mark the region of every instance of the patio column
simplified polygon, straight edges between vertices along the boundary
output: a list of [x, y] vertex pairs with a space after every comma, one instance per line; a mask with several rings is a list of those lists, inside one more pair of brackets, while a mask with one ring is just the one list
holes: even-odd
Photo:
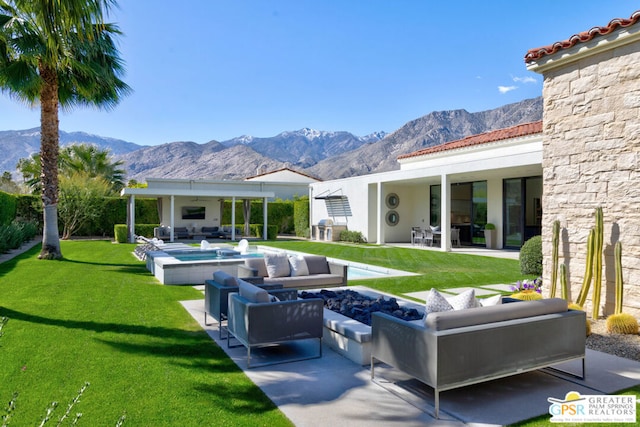
[[447, 174], [442, 174], [441, 177], [441, 250], [446, 251], [451, 251], [450, 228], [451, 230], [451, 198], [450, 179]]
[[383, 232], [384, 222], [384, 207], [383, 186], [382, 182], [377, 182], [377, 207], [378, 205], [377, 214], [377, 244], [381, 245], [385, 243]]
[[265, 197], [263, 200], [263, 240], [267, 240], [268, 238], [268, 216], [267, 212], [268, 206], [268, 199]]
[[130, 195], [128, 202], [128, 221], [129, 231], [128, 229], [129, 240], [130, 244], [135, 242], [135, 195]]
[[174, 229], [175, 225], [174, 221], [175, 215], [175, 196], [171, 194], [170, 199], [170, 242], [174, 242]]
[[236, 200], [235, 196], [232, 196], [232, 221], [231, 240], [234, 241], [235, 241], [235, 208]]

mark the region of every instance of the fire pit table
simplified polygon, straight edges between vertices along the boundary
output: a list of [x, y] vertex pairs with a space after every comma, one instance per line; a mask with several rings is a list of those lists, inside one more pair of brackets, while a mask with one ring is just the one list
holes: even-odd
[[[371, 326], [327, 308], [325, 304], [323, 316], [324, 327], [322, 340], [336, 352], [361, 365], [370, 365], [371, 349]], [[349, 286], [327, 289], [319, 289], [300, 292], [299, 296], [304, 297], [303, 294], [310, 296], [327, 292], [338, 293], [342, 291], [355, 291], [363, 296], [375, 299], [382, 297], [387, 301], [394, 299], [404, 312], [412, 312], [419, 322], [424, 317], [424, 305], [419, 303], [401, 298], [362, 286]]]

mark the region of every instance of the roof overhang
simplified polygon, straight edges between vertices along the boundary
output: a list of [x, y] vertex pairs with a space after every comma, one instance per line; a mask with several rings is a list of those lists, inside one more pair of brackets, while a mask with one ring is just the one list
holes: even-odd
[[633, 26], [619, 29], [609, 34], [594, 38], [590, 41], [579, 43], [569, 48], [562, 49], [555, 53], [546, 55], [539, 59], [530, 62], [526, 64], [528, 70], [542, 74], [553, 69], [564, 66], [569, 63], [576, 61], [610, 50], [619, 48], [632, 43], [640, 41], [640, 25], [631, 25]]

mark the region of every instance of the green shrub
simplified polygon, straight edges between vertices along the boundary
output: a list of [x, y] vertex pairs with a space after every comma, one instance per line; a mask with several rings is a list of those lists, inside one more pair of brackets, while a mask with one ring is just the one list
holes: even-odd
[[23, 243], [34, 238], [38, 230], [37, 224], [32, 222], [26, 222], [14, 221], [8, 225], [0, 225], [0, 253], [4, 253], [10, 250], [19, 248]]
[[114, 233], [115, 241], [118, 243], [126, 243], [127, 241], [127, 225], [125, 224], [115, 224], [114, 227]]
[[309, 209], [309, 198], [306, 196], [294, 202], [294, 228], [296, 236], [301, 237], [310, 238], [309, 216], [310, 218]]
[[16, 199], [15, 195], [10, 194], [0, 191], [0, 225], [6, 225], [11, 223], [15, 219], [16, 215]]
[[[263, 224], [250, 224], [251, 236], [262, 238], [263, 236]], [[278, 231], [279, 227], [276, 225], [267, 225], [267, 240], [276, 240], [278, 235]]]
[[[292, 201], [283, 201], [279, 201], [269, 202], [267, 208], [267, 220], [269, 225], [277, 225], [278, 229], [277, 233], [286, 234], [294, 234], [294, 229], [293, 212], [294, 210]], [[250, 220], [252, 224], [258, 221], [262, 221], [263, 215], [263, 202], [256, 200], [251, 202], [251, 213]], [[242, 201], [237, 201], [235, 209], [235, 225], [241, 228], [244, 222]], [[231, 224], [231, 217], [232, 205], [231, 201], [225, 201], [224, 206], [221, 224]]]
[[[134, 230], [134, 234], [138, 236], [142, 236], [148, 238], [154, 238], [154, 228], [159, 227], [159, 224], [135, 224]], [[116, 224], [114, 227], [114, 240], [118, 243], [125, 243], [128, 241], [127, 238], [128, 232], [126, 224]]]
[[534, 236], [525, 242], [520, 251], [520, 266], [522, 274], [542, 275], [542, 243], [541, 236]]
[[339, 237], [340, 241], [350, 242], [355, 243], [366, 243], [366, 240], [361, 232], [357, 231], [342, 230]]

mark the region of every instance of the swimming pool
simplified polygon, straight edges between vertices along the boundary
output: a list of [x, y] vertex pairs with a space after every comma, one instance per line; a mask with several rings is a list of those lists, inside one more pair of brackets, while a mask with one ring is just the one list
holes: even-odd
[[[254, 247], [253, 251], [243, 254], [235, 251], [233, 246], [228, 245], [220, 247], [203, 250], [197, 247], [189, 248], [182, 247], [173, 249], [169, 248], [147, 252], [146, 261], [147, 269], [163, 284], [171, 285], [194, 284], [201, 284], [210, 279], [215, 271], [221, 270], [237, 277], [237, 266], [244, 263], [244, 258], [255, 257], [262, 257], [264, 253], [276, 251], [294, 254], [303, 254], [295, 251], [280, 251], [270, 247], [262, 246]], [[347, 265], [347, 281], [400, 276], [415, 275], [414, 273], [337, 259], [328, 258], [328, 260]]]

